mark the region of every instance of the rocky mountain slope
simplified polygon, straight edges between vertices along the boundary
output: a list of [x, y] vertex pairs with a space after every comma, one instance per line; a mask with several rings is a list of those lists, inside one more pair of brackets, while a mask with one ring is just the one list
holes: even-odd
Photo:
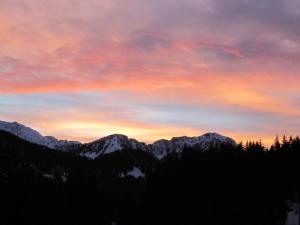
[[150, 145], [150, 148], [156, 157], [160, 159], [164, 157], [168, 154], [173, 153], [180, 154], [185, 147], [201, 149], [202, 151], [206, 151], [210, 148], [217, 148], [223, 144], [234, 145], [236, 145], [236, 142], [232, 139], [228, 137], [226, 137], [216, 133], [207, 133], [203, 135], [198, 137], [189, 137], [185, 136], [181, 137], [175, 137], [170, 140], [161, 140], [157, 141]]
[[144, 143], [120, 134], [114, 134], [97, 140], [90, 143], [79, 145], [71, 146], [76, 153], [79, 153], [79, 155], [84, 156], [88, 158], [94, 159], [104, 154], [107, 154], [126, 149], [130, 149], [147, 151], [148, 150], [148, 146]]
[[16, 122], [10, 122], [0, 121], [0, 130], [3, 130], [15, 135], [18, 137], [35, 144], [45, 146], [52, 149], [64, 148], [64, 146], [69, 145], [79, 144], [80, 143], [75, 141], [59, 140], [54, 137], [50, 136], [45, 136], [41, 135], [38, 131], [34, 130], [31, 128], [23, 125]]

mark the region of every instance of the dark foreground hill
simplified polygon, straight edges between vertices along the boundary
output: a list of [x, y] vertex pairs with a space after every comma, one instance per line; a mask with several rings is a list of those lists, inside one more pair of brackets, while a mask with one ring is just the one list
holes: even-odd
[[216, 150], [212, 147], [205, 152], [192, 148], [185, 147], [180, 154], [171, 154], [160, 161], [145, 151], [130, 148], [106, 154], [95, 160], [91, 160], [68, 153], [57, 151], [25, 141], [7, 132], [0, 131], [0, 189], [1, 211], [0, 224], [44, 225], [75, 224], [87, 224], [156, 225], [192, 224], [219, 225], [225, 224], [240, 225], [284, 225], [290, 208], [289, 202], [298, 201], [299, 179], [298, 167], [299, 163], [300, 141], [296, 138], [282, 143], [276, 142], [271, 149], [266, 149], [259, 143], [249, 143], [245, 146], [237, 145], [223, 145]]

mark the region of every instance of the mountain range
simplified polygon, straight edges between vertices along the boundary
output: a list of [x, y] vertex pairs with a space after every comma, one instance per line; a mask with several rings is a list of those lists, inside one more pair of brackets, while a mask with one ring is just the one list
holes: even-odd
[[236, 145], [236, 142], [231, 138], [215, 133], [209, 133], [196, 137], [189, 137], [185, 136], [179, 137], [174, 137], [170, 140], [166, 140], [164, 139], [156, 141], [151, 144], [147, 144], [121, 134], [115, 134], [104, 137], [89, 143], [81, 143], [76, 141], [60, 140], [51, 136], [44, 136], [37, 131], [31, 128], [16, 122], [10, 122], [0, 121], [0, 129], [8, 132], [20, 138], [32, 143], [48, 147], [49, 148], [69, 152], [92, 159], [95, 159], [103, 155], [126, 149], [140, 150], [148, 152], [154, 155], [156, 158], [161, 159], [170, 154], [180, 154], [186, 148], [195, 148], [203, 150], [201, 151], [206, 151], [211, 148], [217, 148], [222, 145]]
[[100, 225], [117, 224], [147, 225], [158, 224], [206, 224], [210, 225], [231, 224], [256, 225], [275, 224], [283, 224], [290, 209], [289, 202], [294, 203], [298, 202], [299, 174], [298, 170], [299, 160], [300, 139], [297, 137], [270, 149], [265, 148], [258, 142], [239, 146], [230, 138], [214, 133], [209, 133], [196, 137], [175, 137], [170, 140], [160, 140], [148, 145], [120, 134], [109, 135], [89, 143], [64, 141], [43, 136], [37, 131], [18, 123], [0, 122], [0, 197], [3, 208], [0, 220], [0, 224], [30, 224], [34, 225], [79, 224], [96, 224]]

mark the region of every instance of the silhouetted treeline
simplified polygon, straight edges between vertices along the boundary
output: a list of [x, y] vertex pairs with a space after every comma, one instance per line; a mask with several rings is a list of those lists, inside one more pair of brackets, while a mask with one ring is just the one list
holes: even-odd
[[[300, 143], [299, 138], [295, 138], [281, 144], [277, 141], [269, 150], [259, 142], [249, 142], [244, 146], [240, 145], [236, 147], [230, 146], [224, 146], [220, 149], [212, 149], [206, 152], [189, 149], [185, 149], [181, 156], [170, 156], [161, 164], [153, 175], [149, 177], [146, 196], [144, 215], [146, 224], [214, 224], [219, 225], [223, 224], [240, 225], [264, 225], [285, 224], [288, 208], [287, 202], [299, 188], [299, 173], [297, 169], [299, 164]], [[152, 215], [147, 213], [153, 209]]]
[[[214, 225], [230, 224], [235, 225], [284, 225], [289, 208], [288, 200], [296, 201], [299, 188], [299, 175], [298, 168], [299, 162], [300, 142], [299, 138], [290, 138], [276, 139], [272, 147], [266, 149], [261, 142], [250, 142], [236, 146], [222, 146], [216, 149], [212, 148], [204, 152], [199, 149], [191, 149], [187, 148], [179, 155], [170, 155], [158, 162], [150, 153], [130, 149], [106, 155], [96, 160], [90, 160], [67, 153], [55, 151], [29, 143], [5, 132], [0, 131], [0, 199], [1, 209], [0, 224], [21, 225], [30, 225], [91, 224], [104, 225], [114, 223], [124, 225], [175, 225], [191, 225], [195, 224]], [[135, 178], [131, 176], [120, 176], [134, 167], [139, 167], [146, 174], [146, 178]]]

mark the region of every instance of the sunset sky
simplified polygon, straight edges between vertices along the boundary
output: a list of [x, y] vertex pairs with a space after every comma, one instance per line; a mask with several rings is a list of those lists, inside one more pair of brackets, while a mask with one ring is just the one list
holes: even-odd
[[64, 139], [73, 139], [85, 142], [96, 139], [109, 134], [120, 133], [148, 142], [158, 139], [184, 135], [198, 136], [206, 132], [217, 132], [241, 140], [261, 138], [266, 144], [272, 142], [276, 134], [300, 134], [300, 0], [114, 0], [0, 0], [0, 120], [20, 122], [40, 131], [45, 135], [51, 135]]

